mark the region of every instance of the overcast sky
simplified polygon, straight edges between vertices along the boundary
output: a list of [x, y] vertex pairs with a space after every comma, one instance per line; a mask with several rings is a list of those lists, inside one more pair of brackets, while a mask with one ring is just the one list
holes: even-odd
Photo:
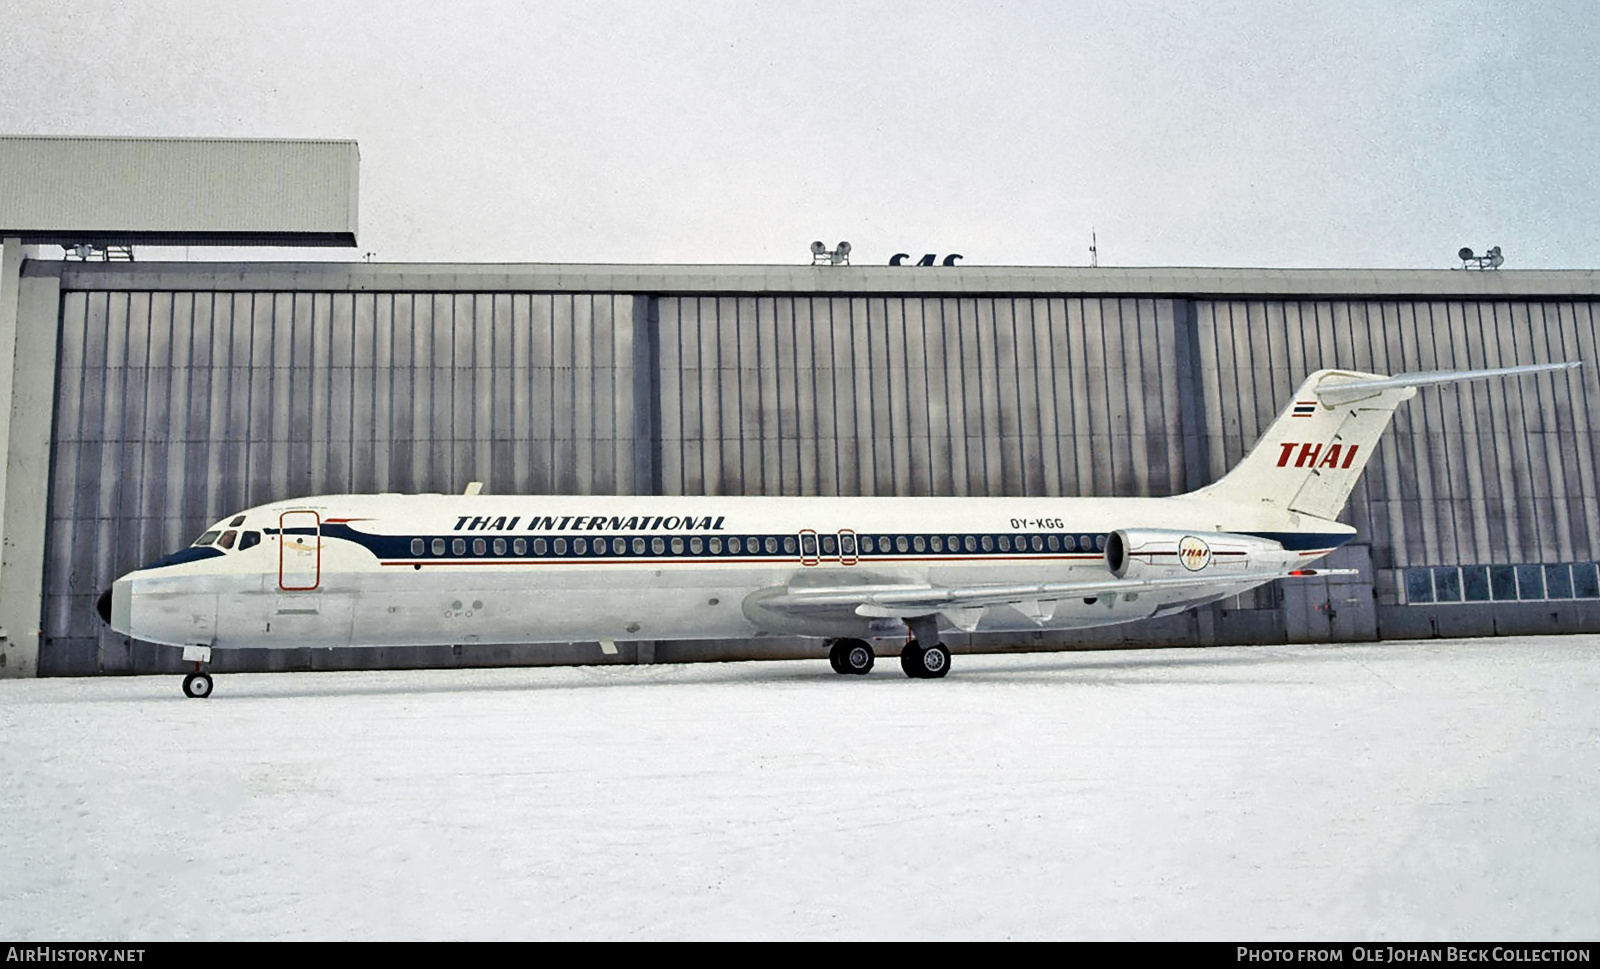
[[277, 3], [0, 1], [0, 133], [355, 138], [361, 149], [360, 249], [383, 261], [809, 262], [809, 242], [851, 240], [856, 264], [884, 264], [893, 253], [962, 252], [966, 264], [1087, 265], [1091, 229], [1098, 233], [1101, 265], [1452, 267], [1458, 247], [1502, 245], [1510, 268], [1595, 267], [1600, 244], [1600, 9], [1592, 0], [1295, 3], [1267, 0], [1230, 2], [880, 3]]

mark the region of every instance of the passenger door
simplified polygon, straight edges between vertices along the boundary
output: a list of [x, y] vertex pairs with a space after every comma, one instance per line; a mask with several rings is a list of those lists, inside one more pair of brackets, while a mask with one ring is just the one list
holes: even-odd
[[279, 588], [284, 591], [314, 591], [320, 584], [321, 562], [320, 517], [316, 511], [291, 511], [280, 514], [279, 569]]

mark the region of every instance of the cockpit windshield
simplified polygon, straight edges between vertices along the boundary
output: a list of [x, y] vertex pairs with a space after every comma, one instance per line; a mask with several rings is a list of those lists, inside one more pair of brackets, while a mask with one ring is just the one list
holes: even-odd
[[198, 539], [193, 543], [194, 547], [202, 547], [212, 545], [220, 534], [220, 530], [211, 530], [206, 532]]

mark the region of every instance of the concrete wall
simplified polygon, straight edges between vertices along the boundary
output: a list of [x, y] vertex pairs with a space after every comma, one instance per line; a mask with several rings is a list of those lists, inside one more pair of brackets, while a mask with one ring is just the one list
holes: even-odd
[[0, 454], [5, 460], [0, 476], [0, 676], [28, 676], [38, 672], [42, 630], [43, 587], [53, 412], [55, 397], [56, 321], [59, 305], [59, 279], [52, 276], [19, 276], [21, 248], [6, 244], [10, 273], [0, 272], [0, 403]]
[[0, 235], [20, 237], [24, 242], [59, 244], [117, 244], [356, 245], [359, 153], [354, 141], [242, 139], [0, 136]]
[[[225, 512], [292, 495], [344, 491], [453, 491], [476, 479], [500, 493], [1162, 495], [1207, 484], [1238, 460], [1308, 371], [1334, 365], [1386, 372], [1581, 359], [1592, 365], [1574, 373], [1424, 392], [1402, 412], [1346, 511], [1364, 543], [1349, 552], [1361, 582], [1270, 588], [1160, 623], [996, 641], [956, 636], [958, 648], [1056, 648], [1365, 638], [1433, 629], [1488, 635], [1509, 628], [1600, 628], [1590, 603], [1407, 604], [1406, 568], [1479, 563], [1588, 563], [1600, 556], [1594, 465], [1600, 446], [1589, 403], [1600, 398], [1595, 305], [1600, 283], [1593, 273], [1324, 273], [741, 267], [438, 267], [29, 264], [35, 275], [63, 274], [58, 305], [29, 311], [35, 328], [61, 327], [45, 582], [43, 673], [176, 669], [173, 652], [108, 636], [91, 617], [92, 599], [115, 575], [182, 545]], [[743, 643], [628, 644], [609, 660], [594, 645], [236, 656], [228, 669], [702, 659], [750, 655]], [[759, 655], [812, 655], [816, 643], [764, 644]]]

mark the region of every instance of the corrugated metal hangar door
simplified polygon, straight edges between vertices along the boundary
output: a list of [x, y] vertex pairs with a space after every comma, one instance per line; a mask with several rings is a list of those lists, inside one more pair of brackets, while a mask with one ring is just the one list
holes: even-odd
[[[519, 293], [214, 291], [201, 285], [185, 291], [63, 290], [42, 673], [165, 669], [166, 653], [105, 634], [92, 615], [93, 599], [116, 575], [183, 545], [224, 513], [291, 496], [352, 491], [456, 491], [474, 479], [501, 493], [984, 495], [1167, 495], [1211, 482], [1241, 457], [1308, 372], [1327, 365], [1391, 372], [1582, 359], [1592, 364], [1574, 373], [1424, 392], [1401, 412], [1343, 516], [1360, 530], [1371, 557], [1355, 587], [1289, 591], [1270, 587], [1190, 615], [1084, 634], [1035, 636], [1020, 646], [1256, 642], [1383, 635], [1391, 628], [1492, 633], [1508, 622], [1546, 622], [1554, 631], [1595, 604], [1600, 532], [1595, 470], [1600, 441], [1588, 402], [1600, 398], [1595, 312], [1590, 301], [1260, 300], [1031, 296], [644, 295]], [[450, 655], [323, 656], [318, 665], [440, 665], [466, 661]], [[657, 658], [760, 655], [738, 643], [662, 648]], [[497, 662], [544, 662], [568, 654], [535, 647], [498, 649]], [[262, 669], [279, 660], [247, 656], [239, 662]]]

